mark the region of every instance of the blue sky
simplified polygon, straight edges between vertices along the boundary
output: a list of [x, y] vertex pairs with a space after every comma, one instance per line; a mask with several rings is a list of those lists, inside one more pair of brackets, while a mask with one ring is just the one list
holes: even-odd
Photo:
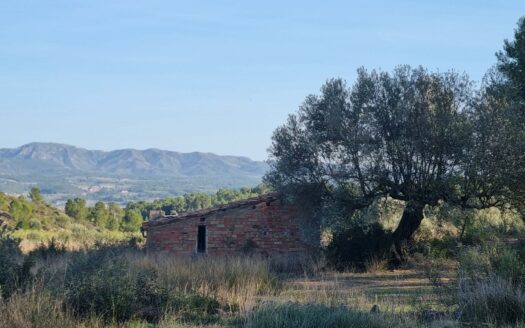
[[501, 49], [504, 38], [511, 38], [518, 19], [525, 14], [525, 0], [389, 1], [146, 1], [2, 0], [0, 4], [0, 147], [14, 147], [33, 141], [68, 143], [92, 149], [139, 148], [159, 148], [185, 152], [198, 151], [247, 156], [259, 160], [265, 159], [272, 131], [297, 109], [306, 95], [317, 92], [326, 79], [339, 76], [352, 83], [357, 67], [390, 69], [399, 64], [422, 65], [431, 69], [464, 71], [477, 81], [495, 61], [494, 53]]

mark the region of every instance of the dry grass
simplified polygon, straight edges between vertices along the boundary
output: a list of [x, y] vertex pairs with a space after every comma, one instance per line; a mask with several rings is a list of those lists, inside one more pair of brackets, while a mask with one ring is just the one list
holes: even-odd
[[[400, 271], [377, 271], [372, 273], [328, 272], [313, 278], [291, 279], [287, 281], [287, 289], [281, 293], [280, 298], [285, 301], [298, 301], [306, 303], [316, 303], [334, 306], [345, 306], [363, 311], [369, 311], [375, 303], [384, 311], [396, 314], [417, 312], [423, 303], [427, 308], [442, 308], [441, 296], [436, 291], [434, 287], [424, 273], [414, 270], [402, 270]], [[454, 273], [448, 271], [448, 276], [442, 280], [446, 283], [450, 282]]]
[[76, 327], [75, 323], [63, 309], [63, 305], [61, 301], [53, 297], [46, 291], [41, 290], [37, 291], [34, 290], [25, 294], [17, 294], [11, 297], [8, 301], [0, 302], [0, 328], [30, 328], [34, 327], [43, 328], [54, 328], [59, 327], [63, 328]]
[[220, 300], [231, 307], [231, 312], [238, 310], [242, 312], [248, 311], [255, 306], [258, 297], [275, 295], [281, 288], [282, 284], [278, 278], [270, 272], [269, 262], [260, 258], [252, 257], [201, 258], [199, 259], [167, 257], [163, 255], [150, 256], [130, 254], [129, 259], [133, 265], [143, 269], [153, 268], [157, 273], [160, 283], [173, 292], [185, 292], [192, 291], [207, 296], [211, 296]]
[[85, 250], [91, 248], [96, 244], [115, 244], [127, 240], [132, 237], [141, 238], [140, 233], [127, 233], [119, 231], [103, 230], [92, 228], [88, 229], [85, 225], [76, 224], [70, 229], [60, 229], [51, 231], [37, 230], [25, 230], [21, 229], [13, 232], [12, 236], [21, 240], [20, 245], [21, 251], [25, 254], [42, 247], [47, 247], [52, 241], [58, 246], [63, 247], [69, 251]]
[[[415, 270], [391, 271], [380, 270], [380, 265], [372, 272], [364, 273], [321, 271], [317, 266], [313, 269], [304, 271], [304, 275], [287, 276], [272, 274], [272, 262], [265, 259], [252, 257], [196, 258], [175, 258], [161, 254], [151, 256], [135, 251], [124, 251], [119, 255], [129, 266], [127, 273], [131, 275], [147, 272], [155, 272], [154, 281], [170, 295], [202, 295], [219, 300], [221, 307], [217, 319], [191, 323], [178, 313], [166, 308], [159, 322], [154, 324], [139, 320], [133, 316], [125, 322], [113, 322], [96, 313], [80, 317], [72, 317], [64, 305], [60, 283], [51, 286], [42, 281], [42, 287], [29, 293], [17, 295], [0, 305], [0, 322], [10, 322], [0, 327], [44, 327], [92, 327], [96, 328], [109, 327], [137, 328], [170, 327], [194, 327], [206, 325], [206, 327], [233, 326], [264, 327], [256, 320], [267, 320], [274, 315], [280, 319], [273, 323], [266, 321], [270, 327], [286, 327], [287, 317], [291, 316], [300, 321], [296, 327], [304, 327], [299, 323], [313, 321], [306, 318], [312, 313], [327, 320], [344, 323], [330, 327], [390, 327], [389, 322], [395, 321], [398, 327], [412, 327], [418, 323], [418, 314], [422, 308], [433, 309], [443, 309], [440, 295], [423, 272]], [[47, 260], [37, 267], [46, 268], [53, 278], [59, 280], [62, 273], [71, 263], [68, 259], [75, 254], [65, 254]], [[382, 315], [369, 316], [370, 309], [377, 303]], [[452, 273], [442, 279], [445, 284], [450, 281]], [[441, 323], [433, 322], [436, 327]]]

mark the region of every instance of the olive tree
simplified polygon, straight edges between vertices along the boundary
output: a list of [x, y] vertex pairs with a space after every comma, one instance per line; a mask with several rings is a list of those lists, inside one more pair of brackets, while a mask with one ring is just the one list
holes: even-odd
[[[508, 180], [500, 179], [506, 168], [485, 167], [489, 158], [498, 155], [481, 150], [485, 141], [502, 142], [491, 137], [490, 118], [480, 118], [480, 112], [490, 113], [487, 97], [474, 93], [469, 78], [454, 72], [438, 73], [430, 72], [420, 67], [400, 66], [391, 73], [360, 69], [355, 84], [350, 88], [340, 79], [329, 80], [321, 89], [321, 94], [308, 96], [297, 113], [289, 116], [287, 123], [276, 130], [269, 150], [271, 171], [264, 177], [266, 182], [295, 200], [302, 200], [320, 207], [328, 203], [350, 213], [358, 209], [366, 209], [377, 199], [387, 197], [404, 202], [405, 206], [399, 223], [392, 235], [391, 246], [397, 260], [403, 261], [401, 246], [410, 239], [421, 223], [425, 206], [434, 206], [442, 202], [449, 202], [459, 206], [480, 208], [496, 205], [504, 200]], [[495, 175], [487, 178], [484, 169]]]

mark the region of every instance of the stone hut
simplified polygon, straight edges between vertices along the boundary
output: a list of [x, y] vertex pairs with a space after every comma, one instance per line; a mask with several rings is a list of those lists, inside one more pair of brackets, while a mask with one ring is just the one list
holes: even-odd
[[319, 243], [319, 229], [308, 229], [311, 225], [301, 213], [296, 206], [283, 203], [276, 194], [272, 193], [231, 203], [217, 207], [175, 216], [171, 215], [161, 217], [144, 223], [141, 229], [147, 240], [146, 244], [148, 251], [162, 251], [180, 255], [206, 254], [211, 255], [228, 255], [248, 253], [255, 253], [267, 255], [280, 254], [298, 254], [305, 253], [308, 249], [317, 247]]

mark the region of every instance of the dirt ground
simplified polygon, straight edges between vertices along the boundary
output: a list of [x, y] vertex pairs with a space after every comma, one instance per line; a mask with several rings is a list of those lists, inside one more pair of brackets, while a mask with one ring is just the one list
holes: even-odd
[[454, 290], [455, 272], [451, 266], [438, 272], [430, 272], [421, 268], [406, 270], [384, 271], [373, 273], [348, 273], [328, 272], [312, 277], [296, 278], [287, 280], [286, 289], [280, 294], [279, 298], [285, 301], [298, 301], [333, 305], [347, 306], [367, 311], [377, 304], [381, 310], [396, 313], [419, 313], [426, 310], [453, 312], [454, 304]]

